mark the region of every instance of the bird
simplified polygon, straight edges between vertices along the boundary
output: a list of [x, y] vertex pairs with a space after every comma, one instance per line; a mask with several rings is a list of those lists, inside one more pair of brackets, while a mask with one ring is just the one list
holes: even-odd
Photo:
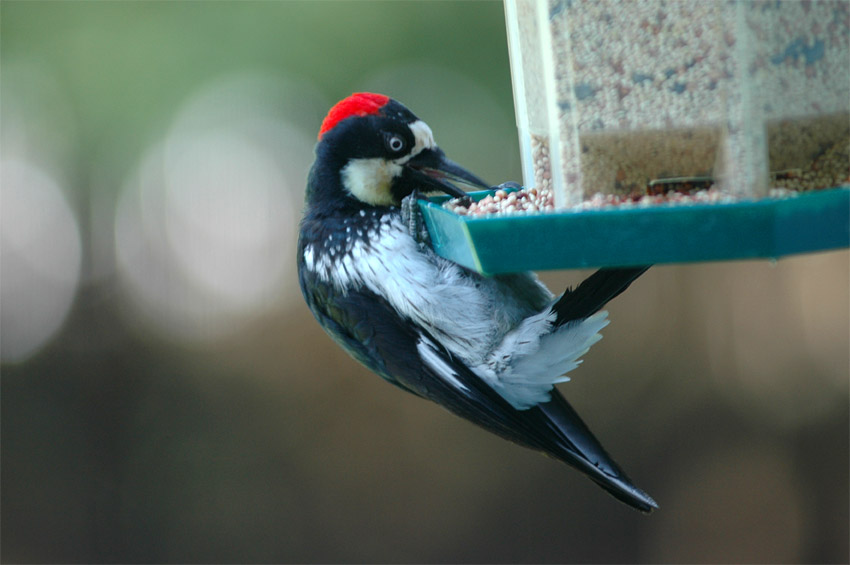
[[297, 266], [302, 295], [317, 321], [332, 339], [367, 368], [404, 391], [439, 404], [451, 412], [521, 446], [540, 451], [582, 472], [615, 498], [647, 514], [659, 506], [649, 495], [637, 487], [612, 459], [555, 385], [570, 379], [564, 375], [582, 363], [580, 357], [601, 337], [600, 330], [609, 323], [604, 305], [618, 295], [650, 267], [602, 268], [556, 298], [532, 271], [485, 276], [443, 258], [414, 236], [402, 211], [405, 198], [426, 198], [437, 191], [460, 199], [468, 196], [464, 188], [491, 189], [485, 181], [447, 158], [434, 139], [432, 129], [398, 101], [383, 94], [358, 91], [335, 104], [322, 121], [308, 178], [297, 246]]

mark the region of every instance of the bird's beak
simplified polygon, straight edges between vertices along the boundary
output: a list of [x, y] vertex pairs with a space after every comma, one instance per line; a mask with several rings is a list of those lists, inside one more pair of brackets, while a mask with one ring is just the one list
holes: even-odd
[[464, 198], [466, 193], [452, 183], [456, 183], [480, 189], [489, 189], [489, 185], [476, 176], [445, 157], [444, 153], [438, 148], [425, 149], [404, 164], [413, 177], [427, 187], [423, 192], [430, 190], [435, 190], [443, 192], [455, 197]]

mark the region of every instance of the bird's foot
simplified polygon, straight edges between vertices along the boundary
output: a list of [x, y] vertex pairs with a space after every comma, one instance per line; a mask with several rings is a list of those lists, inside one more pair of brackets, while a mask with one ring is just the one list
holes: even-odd
[[417, 241], [421, 247], [430, 246], [430, 237], [422, 215], [418, 205], [417, 200], [426, 198], [420, 192], [415, 191], [403, 199], [401, 205], [401, 211], [402, 219], [407, 227], [409, 233], [413, 239]]
[[520, 190], [524, 188], [520, 183], [513, 181], [508, 181], [492, 187], [491, 186], [491, 190]]

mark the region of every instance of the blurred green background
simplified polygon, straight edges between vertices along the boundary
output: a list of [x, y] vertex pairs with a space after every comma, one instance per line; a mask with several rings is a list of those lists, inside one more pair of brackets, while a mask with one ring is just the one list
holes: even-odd
[[[654, 268], [609, 307], [613, 323], [563, 390], [633, 480], [657, 499], [662, 509], [647, 518], [620, 504], [573, 470], [489, 435], [422, 400], [405, 395], [355, 364], [324, 335], [299, 298], [293, 250], [305, 179], [320, 121], [332, 103], [356, 90], [373, 90], [397, 97], [428, 123], [450, 157], [494, 183], [521, 179], [502, 3], [494, 2], [4, 2], [0, 6], [2, 181], [2, 561], [10, 562], [847, 562], [850, 402], [848, 391], [848, 252], [834, 252], [769, 262], [741, 262]], [[581, 280], [583, 271], [543, 274], [555, 291]]]

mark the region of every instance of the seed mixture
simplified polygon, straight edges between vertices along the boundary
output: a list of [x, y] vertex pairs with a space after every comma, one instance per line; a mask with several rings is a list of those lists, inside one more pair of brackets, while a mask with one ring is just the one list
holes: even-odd
[[[552, 191], [539, 190], [533, 187], [510, 192], [501, 189], [477, 202], [466, 202], [461, 199], [454, 199], [444, 204], [445, 208], [459, 215], [469, 216], [500, 215], [556, 211]], [[626, 195], [597, 193], [587, 200], [565, 209], [570, 211], [607, 209], [614, 208], [642, 208], [665, 204], [670, 205], [680, 205], [710, 203], [726, 203], [740, 200], [733, 194], [713, 187], [688, 193], [675, 191], [658, 194], [640, 194]], [[770, 197], [782, 197], [792, 195], [796, 193], [787, 189], [775, 189], [770, 192]]]
[[745, 89], [760, 100], [759, 109], [765, 120], [847, 111], [847, 61], [850, 6], [843, 0], [823, 0], [816, 2], [707, 2], [700, 0], [669, 2], [623, 2], [608, 0], [576, 1], [558, 1], [550, 12], [558, 103], [567, 110], [577, 106], [576, 118], [579, 130], [691, 127], [722, 122], [727, 111], [724, 92]]
[[459, 215], [511, 214], [520, 213], [546, 212], [555, 210], [553, 193], [549, 190], [531, 187], [514, 191], [498, 190], [478, 201], [471, 201], [457, 198], [447, 201], [443, 206], [447, 209]]
[[[611, 193], [596, 193], [590, 198], [563, 209], [574, 211], [619, 208], [642, 208], [661, 205], [686, 205], [736, 202], [741, 200], [740, 195], [720, 188], [708, 177], [668, 179], [647, 185], [642, 191], [633, 191], [629, 194]], [[850, 184], [850, 139], [833, 145], [804, 169], [793, 169], [778, 171], [771, 176], [771, 187], [767, 197], [775, 198], [792, 197], [798, 193]], [[494, 214], [499, 215], [544, 212], [551, 212], [556, 210], [553, 190], [545, 187], [536, 187], [524, 188], [514, 191], [500, 189], [476, 202], [465, 199], [453, 199], [446, 202], [443, 207], [457, 214], [470, 216]]]
[[805, 191], [833, 187], [850, 183], [850, 138], [829, 147], [823, 154], [816, 158], [810, 166], [804, 169], [789, 169], [775, 173], [772, 180], [772, 186], [798, 191]]

